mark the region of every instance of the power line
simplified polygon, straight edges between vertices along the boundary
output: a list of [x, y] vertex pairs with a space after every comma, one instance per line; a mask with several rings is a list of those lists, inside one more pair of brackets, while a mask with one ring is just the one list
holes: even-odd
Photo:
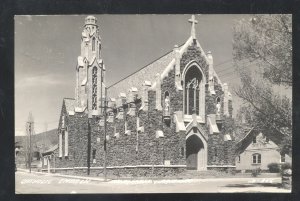
[[225, 71], [229, 69], [233, 69], [233, 67], [231, 66], [228, 67], [221, 70], [218, 70], [217, 74], [218, 73]]
[[226, 78], [226, 75], [231, 75], [236, 73], [233, 72], [228, 72], [221, 75], [217, 75], [221, 78], [225, 76]]
[[229, 60], [226, 60], [220, 63], [215, 65], [214, 67], [216, 67], [226, 63], [230, 63], [229, 62], [233, 60], [231, 59], [227, 59]]
[[[47, 124], [49, 124], [58, 123], [59, 121], [58, 120], [56, 121], [47, 122]], [[35, 124], [41, 124], [45, 125], [45, 122], [35, 122]]]
[[[225, 60], [225, 61], [218, 64], [213, 67], [222, 66], [224, 65], [222, 64], [230, 63], [228, 62], [232, 61], [232, 59], [228, 60]], [[217, 73], [220, 74], [218, 73], [223, 72], [230, 69], [233, 69], [233, 66], [230, 66], [228, 67], [220, 70], [219, 69]], [[249, 64], [253, 64], [253, 61], [246, 61], [243, 63], [238, 65], [242, 66], [241, 65]], [[260, 62], [256, 64], [262, 63]], [[223, 76], [221, 75], [220, 75], [218, 76]], [[246, 67], [249, 65], [245, 66]]]

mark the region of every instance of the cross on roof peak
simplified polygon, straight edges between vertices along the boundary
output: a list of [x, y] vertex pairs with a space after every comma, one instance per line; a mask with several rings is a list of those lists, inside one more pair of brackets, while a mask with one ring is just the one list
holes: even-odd
[[191, 35], [193, 38], [194, 40], [196, 38], [195, 29], [195, 24], [199, 23], [198, 22], [195, 18], [195, 15], [193, 15], [190, 17], [192, 18], [187, 21], [190, 23], [191, 23]]

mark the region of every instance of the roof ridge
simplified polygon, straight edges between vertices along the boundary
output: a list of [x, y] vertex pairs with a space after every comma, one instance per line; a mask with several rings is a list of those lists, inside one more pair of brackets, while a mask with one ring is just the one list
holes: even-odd
[[[132, 73], [116, 82], [108, 87], [106, 88], [108, 89], [113, 86], [124, 80], [129, 77], [145, 68], [157, 61], [167, 55], [171, 53], [172, 51], [173, 53], [173, 49], [169, 51], [163, 55], [156, 59], [152, 61], [146, 65]], [[185, 43], [185, 42], [179, 46], [180, 47], [184, 45]]]

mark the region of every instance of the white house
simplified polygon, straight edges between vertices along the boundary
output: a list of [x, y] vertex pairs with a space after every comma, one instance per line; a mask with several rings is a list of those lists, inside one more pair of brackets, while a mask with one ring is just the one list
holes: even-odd
[[288, 162], [291, 163], [291, 157], [286, 154], [281, 154], [278, 146], [261, 132], [254, 132], [252, 128], [246, 135], [238, 144], [243, 144], [240, 150], [235, 162], [236, 162], [236, 170], [244, 171], [249, 170], [260, 168], [262, 170], [269, 170], [268, 165], [271, 163], [284, 163]]

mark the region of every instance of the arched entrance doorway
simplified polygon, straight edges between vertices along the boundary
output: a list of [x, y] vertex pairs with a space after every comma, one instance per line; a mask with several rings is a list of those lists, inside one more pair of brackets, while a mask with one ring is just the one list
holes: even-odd
[[206, 170], [207, 160], [207, 155], [206, 142], [201, 139], [200, 134], [197, 133], [193, 134], [195, 133], [188, 135], [186, 139], [186, 161], [187, 169], [192, 170]]

